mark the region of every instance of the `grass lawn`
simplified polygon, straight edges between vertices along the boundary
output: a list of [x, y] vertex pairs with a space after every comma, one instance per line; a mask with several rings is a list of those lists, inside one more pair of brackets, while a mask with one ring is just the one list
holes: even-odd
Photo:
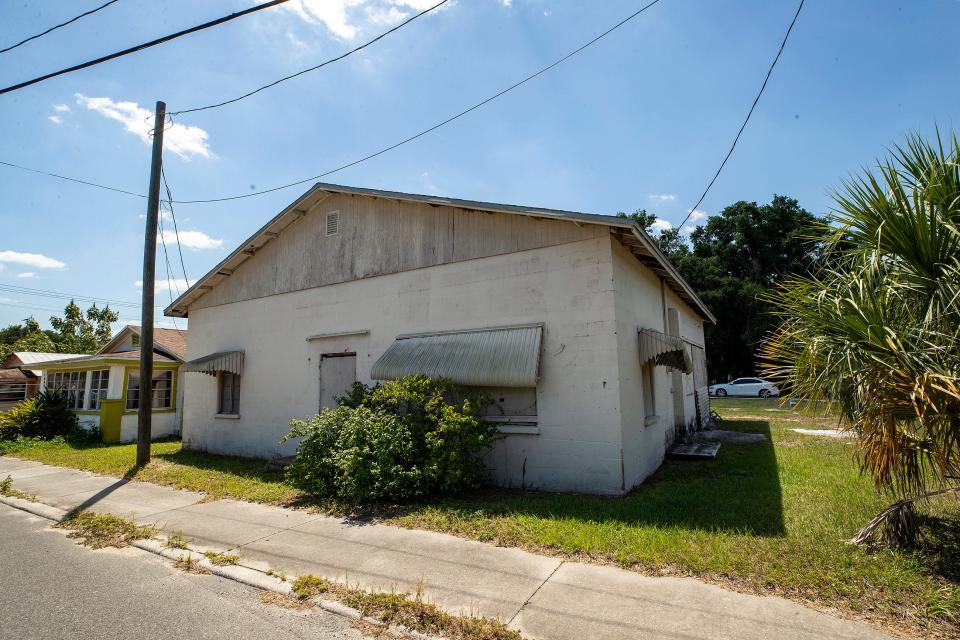
[[[739, 590], [775, 594], [866, 619], [907, 636], [960, 638], [960, 504], [954, 497], [923, 506], [928, 533], [921, 547], [911, 551], [869, 551], [843, 542], [888, 504], [858, 472], [853, 441], [796, 434], [790, 428], [833, 427], [829, 420], [814, 420], [778, 406], [775, 400], [725, 398], [713, 401], [713, 407], [726, 419], [722, 428], [767, 433], [771, 442], [760, 444], [723, 444], [716, 460], [707, 462], [669, 462], [631, 495], [615, 499], [573, 495], [489, 491], [468, 497], [428, 500], [380, 514], [386, 521], [400, 526], [442, 531], [479, 540], [597, 562], [613, 563], [649, 574], [695, 576]], [[261, 461], [208, 455], [181, 450], [179, 442], [161, 442], [153, 445], [154, 461], [135, 475], [137, 479], [206, 492], [212, 496], [285, 504], [300, 502], [304, 499]], [[75, 447], [61, 444], [26, 449], [10, 455], [117, 476], [131, 473], [135, 454], [134, 445]]]

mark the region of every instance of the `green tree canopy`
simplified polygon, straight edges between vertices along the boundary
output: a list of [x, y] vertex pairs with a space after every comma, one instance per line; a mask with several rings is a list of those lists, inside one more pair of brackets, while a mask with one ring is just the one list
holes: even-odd
[[84, 312], [72, 300], [64, 309], [64, 316], [51, 316], [50, 321], [52, 328], [44, 331], [33, 317], [27, 318], [21, 323], [13, 324], [0, 330], [0, 359], [4, 359], [15, 351], [27, 351], [61, 353], [94, 353], [110, 340], [112, 333], [111, 325], [120, 318], [108, 305], [101, 309], [94, 304]]

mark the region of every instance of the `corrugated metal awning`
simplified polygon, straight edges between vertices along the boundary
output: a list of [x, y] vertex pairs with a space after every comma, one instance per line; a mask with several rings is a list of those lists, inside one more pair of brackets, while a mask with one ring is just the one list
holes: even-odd
[[692, 361], [681, 338], [676, 336], [671, 336], [662, 332], [651, 329], [639, 329], [639, 346], [641, 365], [652, 361], [657, 365], [670, 367], [688, 373], [692, 372]]
[[538, 379], [543, 324], [528, 325], [398, 336], [395, 341], [374, 364], [371, 371], [371, 378], [381, 380], [399, 378], [406, 375], [417, 374], [435, 378], [446, 378], [458, 384], [472, 386], [535, 387]]
[[182, 366], [183, 372], [197, 372], [215, 375], [219, 372], [227, 372], [241, 375], [243, 367], [244, 351], [229, 351], [227, 352], [220, 352], [212, 354], [186, 362]]

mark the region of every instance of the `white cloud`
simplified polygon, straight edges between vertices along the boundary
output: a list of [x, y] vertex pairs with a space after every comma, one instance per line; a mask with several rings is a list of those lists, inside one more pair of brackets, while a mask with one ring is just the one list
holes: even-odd
[[193, 230], [189, 231], [180, 231], [178, 235], [172, 230], [166, 229], [157, 236], [157, 243], [165, 242], [169, 247], [176, 243], [178, 238], [181, 246], [197, 250], [216, 249], [222, 248], [223, 244], [223, 239], [215, 239], [200, 231]]
[[[435, 5], [438, 0], [291, 0], [280, 7], [295, 14], [308, 23], [325, 26], [334, 36], [346, 40], [352, 39], [368, 26], [378, 26], [394, 24], [408, 17], [411, 11], [421, 12]], [[511, 0], [500, 0], [504, 5], [509, 6]], [[454, 3], [449, 2], [439, 9], [445, 9]]]
[[543, 14], [545, 17], [549, 17], [552, 16], [552, 11], [550, 10], [545, 10], [544, 9]]
[[654, 230], [660, 232], [667, 231], [673, 228], [673, 224], [666, 220], [658, 218], [652, 223], [651, 228]]
[[[160, 221], [165, 222], [172, 222], [172, 216], [170, 212], [162, 209], [159, 212], [159, 217]], [[142, 213], [137, 215], [140, 220], [146, 220], [146, 214]]]
[[38, 277], [38, 274], [35, 272], [23, 272], [16, 274], [16, 277], [19, 278], [29, 279]]
[[48, 120], [49, 120], [55, 124], [59, 125], [63, 123], [63, 119], [61, 116], [55, 115], [52, 115], [48, 116]]
[[5, 250], [0, 252], [0, 262], [7, 263], [21, 264], [30, 267], [45, 269], [62, 269], [66, 267], [66, 263], [40, 254], [28, 253]]
[[[181, 293], [194, 284], [196, 280], [173, 279], [155, 280], [155, 293], [162, 292], [173, 291], [175, 294], [178, 289]], [[141, 279], [134, 282], [134, 286], [138, 289], [143, 289], [143, 283]]]
[[61, 113], [66, 113], [71, 111], [70, 107], [66, 104], [57, 104], [53, 106], [54, 111]]
[[649, 194], [649, 199], [661, 202], [671, 201], [675, 201], [677, 198], [677, 194]]
[[512, 0], [501, 0], [502, 5], [506, 7], [511, 7], [512, 5]]
[[[90, 97], [76, 93], [77, 103], [106, 117], [122, 123], [127, 131], [140, 137], [144, 143], [150, 144], [154, 113], [140, 106], [136, 103], [127, 101], [117, 102], [105, 97]], [[174, 123], [167, 127], [164, 133], [164, 147], [188, 161], [194, 155], [209, 158], [213, 156], [207, 142], [208, 132], [198, 127]]]
[[704, 211], [698, 210], [694, 210], [689, 212], [689, 219], [694, 222], [702, 220], [708, 217], [710, 215]]

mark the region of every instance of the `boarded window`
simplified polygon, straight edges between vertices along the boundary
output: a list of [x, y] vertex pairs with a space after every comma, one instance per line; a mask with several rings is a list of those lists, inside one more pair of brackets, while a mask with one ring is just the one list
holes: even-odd
[[223, 415], [239, 415], [239, 408], [240, 386], [241, 376], [230, 372], [220, 372], [218, 375], [218, 414]]
[[642, 387], [644, 410], [645, 417], [656, 416], [656, 408], [655, 385], [654, 378], [654, 366], [652, 361], [643, 365], [641, 374], [642, 380]]
[[326, 214], [326, 236], [331, 236], [339, 233], [339, 211], [334, 211]]
[[508, 425], [525, 425], [533, 426], [538, 424], [536, 388], [504, 388], [476, 387], [475, 391], [481, 393], [490, 399], [490, 403], [481, 410], [480, 414], [486, 421], [501, 423]]
[[[173, 375], [172, 371], [155, 372], [151, 384], [151, 407], [155, 409], [166, 409], [172, 407], [172, 385]], [[130, 371], [128, 378], [126, 401], [126, 410], [132, 410], [138, 409], [142, 390], [139, 373]]]

